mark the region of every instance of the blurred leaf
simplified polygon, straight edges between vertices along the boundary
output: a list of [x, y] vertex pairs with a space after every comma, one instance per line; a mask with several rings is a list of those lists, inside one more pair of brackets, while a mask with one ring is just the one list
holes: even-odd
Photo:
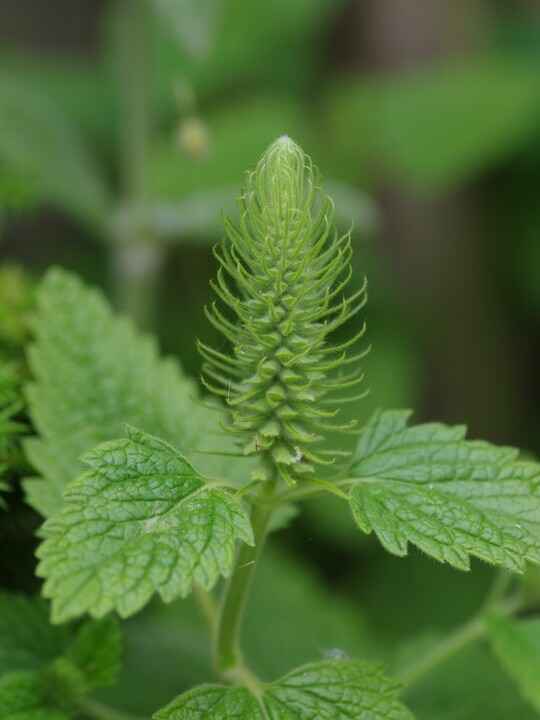
[[[171, 140], [159, 142], [154, 146], [151, 161], [151, 185], [154, 197], [159, 201], [178, 202], [179, 198], [193, 197], [198, 192], [222, 191], [229, 187], [237, 187], [247, 168], [253, 167], [264, 150], [275, 138], [285, 133], [296, 137], [305, 125], [303, 112], [298, 102], [292, 98], [267, 96], [253, 98], [220, 108], [205, 119], [208, 138], [208, 147], [205, 156], [197, 160], [187, 157]], [[232, 193], [230, 197], [233, 201], [237, 193]]]
[[154, 338], [139, 335], [129, 319], [116, 316], [99, 291], [85, 287], [77, 277], [55, 268], [47, 274], [38, 293], [38, 307], [35, 325], [35, 342], [30, 351], [30, 365], [35, 379], [27, 389], [29, 408], [38, 437], [26, 439], [25, 448], [32, 465], [43, 477], [26, 480], [25, 487], [29, 504], [46, 517], [61, 507], [63, 490], [84, 468], [80, 459], [81, 454], [98, 443], [120, 436], [125, 422], [151, 430], [174, 445], [180, 444], [188, 457], [194, 455], [193, 464], [204, 476], [226, 474], [234, 482], [249, 476], [250, 461], [229, 458], [227, 464], [218, 456], [199, 454], [200, 450], [218, 451], [236, 449], [231, 440], [219, 436], [220, 413], [196, 404], [191, 397], [196, 393], [194, 382], [185, 377], [174, 358], [160, 359]]
[[382, 132], [384, 139], [384, 157], [399, 173], [416, 185], [430, 187], [458, 182], [499, 161], [529, 139], [540, 123], [540, 87], [538, 83], [539, 66], [535, 64], [516, 64], [499, 60], [467, 63], [433, 69], [417, 75], [397, 79], [382, 91]]
[[321, 182], [325, 192], [332, 198], [335, 208], [335, 220], [341, 226], [352, 227], [356, 233], [365, 234], [372, 234], [377, 227], [379, 218], [377, 208], [372, 199], [358, 188], [343, 182], [328, 177]]
[[0, 78], [0, 156], [20, 177], [28, 181], [38, 197], [43, 201], [52, 203], [101, 232], [104, 231], [111, 200], [108, 190], [78, 132], [36, 88], [27, 87], [3, 74]]
[[[0, 682], [6, 680], [8, 686], [14, 673], [26, 678], [31, 685], [33, 681], [44, 691], [38, 695], [45, 698], [55, 707], [77, 707], [91, 689], [106, 687], [116, 680], [120, 667], [121, 638], [117, 620], [111, 617], [101, 621], [88, 621], [79, 626], [77, 634], [73, 637], [73, 627], [65, 625], [50, 625], [48, 605], [42, 599], [0, 593]], [[5, 718], [1, 711], [5, 707], [0, 702], [0, 717]]]
[[32, 209], [35, 204], [34, 194], [32, 190], [31, 184], [20, 177], [9, 168], [6, 163], [0, 160], [0, 222], [6, 213], [12, 212], [19, 213]]
[[[199, 192], [176, 203], [170, 202], [155, 202], [150, 206], [148, 223], [151, 234], [165, 242], [173, 243], [196, 240], [213, 241], [223, 233], [223, 225], [222, 214], [231, 215], [236, 212], [235, 201], [238, 191], [238, 186], [232, 184], [223, 187]], [[353, 228], [356, 233], [368, 234], [372, 233], [377, 223], [377, 214], [373, 202], [363, 193], [355, 188], [333, 180], [328, 180], [322, 183], [327, 192], [334, 199], [336, 223], [345, 229]], [[137, 220], [130, 215], [128, 210], [117, 215], [116, 222], [123, 225]], [[121, 237], [130, 236], [123, 229]]]
[[80, 668], [91, 686], [95, 688], [104, 688], [115, 684], [118, 678], [122, 649], [122, 640], [118, 620], [113, 616], [109, 616], [101, 620], [85, 622], [79, 630], [75, 638], [70, 656], [76, 666]]
[[[306, 121], [300, 104], [292, 98], [263, 96], [220, 108], [206, 119], [207, 149], [204, 155], [196, 159], [186, 156], [176, 142], [162, 141], [155, 145], [151, 159], [151, 182], [155, 201], [150, 210], [149, 222], [152, 229], [159, 236], [170, 242], [195, 238], [213, 239], [222, 232], [222, 211], [234, 213], [239, 179], [244, 176], [246, 168], [253, 167], [265, 148], [280, 135], [287, 134], [310, 145], [310, 139], [306, 135]], [[372, 232], [377, 222], [377, 213], [373, 202], [357, 188], [327, 177], [323, 184], [335, 201], [336, 219], [345, 230], [353, 223], [356, 232], [367, 233]], [[117, 222], [130, 222], [130, 217], [119, 215]]]
[[[349, 657], [363, 659], [379, 659], [380, 650], [371, 636], [365, 615], [359, 603], [342, 593], [335, 587], [328, 587], [318, 575], [316, 570], [304, 559], [296, 558], [288, 551], [270, 546], [261, 558], [244, 621], [243, 640], [247, 657], [264, 679], [274, 678], [297, 666], [307, 662], [335, 657]], [[272, 632], [260, 619], [272, 617]]]
[[[360, 659], [374, 659], [376, 648], [368, 630], [365, 617], [357, 602], [340, 593], [336, 588], [328, 589], [311, 565], [295, 556], [290, 550], [280, 549], [278, 541], [270, 541], [261, 557], [247, 608], [242, 638], [249, 661], [264, 678], [276, 678], [297, 665], [312, 661], [349, 656]], [[118, 686], [107, 693], [111, 703], [138, 713], [151, 711], [169, 701], [175, 694], [196, 684], [215, 679], [210, 658], [210, 636], [192, 596], [183, 601], [169, 605], [155, 603], [146, 611], [123, 623], [126, 647], [124, 670]], [[268, 633], [268, 624], [260, 619], [272, 617], [272, 630]]]
[[338, 155], [351, 170], [354, 163], [373, 168], [374, 164], [387, 170], [403, 181], [419, 188], [437, 188], [462, 182], [500, 161], [530, 139], [540, 125], [540, 87], [537, 81], [539, 68], [536, 62], [520, 62], [494, 57], [465, 61], [397, 74], [343, 86], [331, 94], [329, 100], [329, 117], [330, 129]]
[[177, 202], [154, 202], [142, 217], [135, 216], [129, 208], [121, 208], [117, 214], [115, 220], [120, 237], [130, 237], [130, 224], [146, 226], [151, 234], [163, 242], [173, 244], [189, 241], [211, 241], [220, 236], [223, 230], [222, 212], [233, 213], [235, 209], [234, 201], [238, 191], [237, 186], [230, 185], [225, 187], [201, 191]]
[[[324, 67], [324, 55], [320, 52], [321, 39], [332, 18], [345, 4], [345, 0], [275, 0], [268, 2], [248, 0], [222, 0], [225, 6], [218, 30], [211, 42], [210, 52], [204, 59], [190, 55], [171, 36], [170, 30], [165, 31], [162, 25], [158, 28], [159, 34], [154, 43], [158, 53], [156, 73], [161, 100], [168, 108], [169, 113], [175, 110], [172, 91], [178, 80], [192, 82], [198, 101], [247, 90], [299, 91], [318, 82]], [[191, 0], [194, 17], [202, 17], [199, 8], [217, 0]], [[177, 4], [185, 7], [187, 0], [183, 0]], [[211, 23], [205, 28], [215, 32]], [[162, 0], [171, 4], [174, 0]]]
[[326, 163], [329, 172], [353, 184], [358, 183], [365, 184], [371, 181], [376, 164], [379, 159], [381, 141], [380, 134], [380, 88], [377, 82], [366, 79], [350, 81], [339, 80], [336, 86], [332, 87], [325, 100], [324, 130], [329, 146]]
[[536, 710], [540, 713], [540, 619], [529, 619], [516, 621], [500, 616], [492, 616], [487, 620], [488, 633], [495, 654], [502, 666], [519, 687], [524, 698], [529, 701]]
[[521, 700], [512, 684], [501, 671], [495, 661], [483, 645], [476, 644], [455, 656], [435, 670], [405, 692], [404, 701], [413, 713], [416, 720], [468, 720], [489, 718], [489, 720], [535, 720], [539, 716]]
[[8, 75], [25, 88], [39, 88], [40, 96], [45, 96], [50, 104], [69, 121], [88, 142], [109, 159], [115, 149], [118, 138], [117, 115], [117, 101], [114, 96], [114, 80], [102, 57], [94, 57], [88, 58], [76, 55], [68, 55], [63, 51], [60, 57], [47, 54], [32, 54], [27, 49], [24, 54], [10, 51], [2, 52], [0, 61], [4, 74]]
[[210, 52], [216, 36], [225, 0], [151, 0], [157, 14], [165, 29], [173, 35], [187, 53], [197, 59], [206, 57]]
[[68, 716], [58, 710], [51, 708], [47, 696], [47, 689], [44, 683], [36, 676], [31, 673], [20, 672], [8, 675], [0, 681], [0, 706], [2, 710], [2, 720], [68, 720]]
[[66, 626], [60, 627], [52, 626], [49, 621], [49, 609], [47, 604], [39, 598], [30, 599], [24, 596], [13, 595], [3, 592], [0, 595], [0, 676], [8, 672], [17, 671], [30, 671], [39, 670], [65, 652], [69, 641], [69, 631]]

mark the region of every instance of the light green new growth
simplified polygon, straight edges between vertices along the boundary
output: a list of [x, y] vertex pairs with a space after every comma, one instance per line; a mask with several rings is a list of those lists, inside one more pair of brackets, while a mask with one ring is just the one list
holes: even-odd
[[[26, 480], [25, 486], [28, 502], [46, 518], [61, 508], [64, 489], [83, 470], [80, 455], [100, 442], [122, 435], [124, 422], [159, 436], [178, 446], [189, 456], [191, 449], [204, 450], [229, 449], [224, 441], [212, 433], [219, 429], [217, 414], [194, 403], [191, 397], [196, 394], [195, 385], [184, 377], [176, 360], [159, 358], [156, 343], [152, 338], [140, 336], [129, 319], [115, 316], [100, 292], [84, 286], [78, 278], [62, 270], [54, 269], [47, 273], [38, 292], [38, 306], [35, 328], [36, 340], [30, 351], [30, 363], [34, 379], [27, 389], [30, 413], [39, 437], [30, 439], [24, 444], [28, 457], [42, 478]], [[217, 473], [233, 480], [238, 477], [238, 460], [224, 463], [211, 455], [194, 454], [193, 463], [204, 475]]]
[[[333, 203], [322, 191], [318, 172], [309, 159], [292, 140], [283, 136], [267, 149], [254, 172], [247, 173], [246, 186], [239, 202], [240, 216], [238, 226], [225, 219], [227, 238], [216, 252], [220, 267], [213, 289], [228, 311], [224, 313], [216, 303], [206, 310], [208, 318], [230, 343], [232, 350], [229, 356], [200, 342], [199, 347], [204, 360], [202, 380], [208, 389], [222, 396], [230, 409], [229, 431], [239, 438], [246, 454], [258, 454], [263, 461], [255, 479], [272, 479], [278, 473], [289, 485], [313, 472], [313, 465], [333, 462], [333, 453], [313, 452], [311, 445], [321, 440], [326, 430], [340, 428], [332, 419], [339, 413], [341, 403], [352, 401], [350, 389], [355, 388], [363, 377], [357, 362], [363, 355], [347, 356], [347, 350], [363, 335], [364, 327], [348, 341], [331, 344], [328, 336], [359, 312], [365, 301], [365, 285], [348, 298], [342, 296], [352, 272], [349, 262], [352, 253], [349, 235], [339, 237], [333, 223]], [[347, 390], [342, 398], [328, 401], [325, 396], [335, 389]], [[351, 365], [353, 370], [340, 372]]]
[[406, 555], [409, 542], [433, 557], [463, 570], [469, 570], [469, 556], [473, 555], [486, 561], [519, 572], [523, 571], [526, 559], [540, 564], [540, 466], [535, 463], [518, 461], [518, 450], [477, 441], [465, 441], [465, 427], [449, 427], [436, 423], [407, 427], [408, 411], [387, 411], [375, 415], [363, 432], [349, 475], [352, 485], [350, 501], [355, 520], [363, 531], [368, 533], [374, 530], [385, 548], [396, 555]]
[[114, 609], [124, 618], [142, 609], [154, 592], [158, 592], [165, 602], [186, 596], [195, 582], [206, 590], [212, 589], [220, 575], [227, 576], [231, 568], [236, 538], [253, 543], [249, 520], [239, 501], [227, 491], [199, 476], [183, 456], [163, 441], [128, 426], [127, 438], [104, 443], [82, 457], [90, 469], [70, 485], [64, 496], [66, 506], [44, 524], [42, 532], [47, 538], [38, 551], [39, 563], [37, 574], [47, 578], [42, 593], [52, 599], [53, 621], [60, 622], [87, 612], [97, 618]]
[[308, 665], [299, 668], [277, 682], [249, 690], [243, 687], [228, 687], [207, 685], [196, 688], [178, 697], [169, 705], [154, 715], [154, 720], [197, 720], [233, 718], [237, 720], [339, 720], [413, 720], [409, 712], [395, 697], [401, 686], [385, 677], [382, 666], [377, 664], [343, 660], [337, 660]]

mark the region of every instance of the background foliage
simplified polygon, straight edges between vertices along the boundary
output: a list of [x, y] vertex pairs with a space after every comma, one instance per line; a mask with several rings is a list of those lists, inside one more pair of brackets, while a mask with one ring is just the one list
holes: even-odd
[[[366, 420], [375, 408], [416, 407], [416, 419], [467, 423], [470, 436], [522, 447], [533, 456], [540, 448], [539, 382], [540, 234], [537, 187], [540, 165], [540, 16], [531, 3], [468, 2], [319, 0], [217, 0], [169, 2], [165, 0], [58, 0], [54, 3], [0, 1], [0, 496], [11, 512], [0, 512], [0, 584], [8, 590], [32, 592], [34, 531], [41, 520], [22, 501], [19, 479], [32, 475], [20, 447], [29, 425], [21, 388], [28, 372], [23, 347], [30, 335], [33, 281], [51, 264], [59, 264], [104, 287], [117, 306], [143, 328], [156, 330], [165, 351], [178, 356], [191, 376], [199, 373], [194, 337], [217, 343], [201, 311], [210, 294], [208, 282], [215, 270], [210, 247], [221, 238], [221, 209], [231, 210], [243, 173], [278, 134], [289, 133], [318, 162], [344, 228], [353, 217], [357, 287], [366, 273], [370, 283], [367, 315], [373, 351], [365, 363], [371, 395], [350, 410]], [[492, 571], [475, 560], [471, 575], [435, 565], [419, 553], [397, 560], [341, 519], [332, 500], [310, 501], [305, 513], [279, 534], [257, 577], [245, 631], [248, 650], [261, 674], [275, 677], [297, 664], [338, 654], [387, 660], [396, 668], [479, 608], [491, 579]], [[120, 708], [147, 713], [170, 699], [180, 687], [211, 678], [204, 626], [190, 600], [168, 607], [156, 603], [126, 623], [126, 661], [118, 686], [106, 691]], [[420, 720], [458, 720], [476, 716], [536, 718], [539, 688], [513, 684], [481, 642], [419, 684], [406, 699]], [[508, 627], [494, 619], [491, 638], [495, 652], [511, 658]], [[68, 416], [59, 411], [50, 447], [62, 441]], [[35, 469], [45, 474], [46, 456], [36, 448], [28, 453]], [[277, 623], [270, 637], [256, 620], [271, 613]], [[450, 702], [459, 686], [463, 706]], [[158, 362], [147, 345], [148, 364]]]

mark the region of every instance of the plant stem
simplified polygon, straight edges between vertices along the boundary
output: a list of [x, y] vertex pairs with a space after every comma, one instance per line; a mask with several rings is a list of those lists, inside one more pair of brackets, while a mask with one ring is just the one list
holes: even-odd
[[90, 698], [86, 702], [83, 709], [84, 714], [96, 720], [142, 720], [144, 719], [114, 709], [94, 699]]
[[513, 577], [506, 571], [502, 571], [496, 575], [485, 602], [479, 612], [470, 620], [458, 628], [420, 658], [414, 663], [396, 674], [397, 679], [409, 686], [417, 682], [430, 672], [473, 642], [483, 637], [486, 630], [485, 617], [488, 613], [492, 612], [507, 616], [511, 616], [523, 608], [522, 598], [517, 594], [505, 599], [501, 599]]
[[514, 581], [516, 576], [508, 570], [504, 568], [499, 568], [495, 573], [494, 578], [483, 605], [483, 611], [486, 613], [490, 612], [506, 595], [511, 586]]
[[482, 636], [484, 632], [484, 623], [483, 618], [476, 617], [456, 630], [415, 662], [396, 675], [398, 679], [406, 685], [412, 685], [443, 663], [448, 659], [471, 643]]
[[151, 127], [150, 66], [150, 46], [148, 29], [151, 19], [148, 0], [117, 0], [117, 15], [116, 38], [118, 73], [120, 164], [124, 211], [113, 229], [110, 264], [113, 286], [112, 290], [116, 306], [133, 317], [140, 328], [148, 329], [154, 325], [159, 284], [159, 277], [163, 262], [163, 250], [150, 235], [147, 221], [149, 196], [148, 187], [148, 164]]
[[254, 545], [241, 544], [232, 573], [224, 589], [218, 614], [218, 618], [214, 640], [213, 655], [214, 664], [217, 672], [224, 680], [235, 682], [241, 680], [246, 685], [246, 679], [254, 681], [244, 663], [240, 646], [240, 630], [248, 592], [256, 563], [262, 548], [271, 516], [274, 508], [273, 499], [276, 482], [264, 483], [252, 509], [251, 518], [254, 535]]

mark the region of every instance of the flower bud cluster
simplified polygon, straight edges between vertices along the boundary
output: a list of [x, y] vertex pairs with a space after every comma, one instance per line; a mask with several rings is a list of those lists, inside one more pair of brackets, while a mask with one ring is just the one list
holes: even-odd
[[342, 295], [350, 276], [350, 235], [339, 236], [333, 225], [333, 204], [320, 187], [318, 173], [300, 147], [287, 137], [281, 137], [268, 148], [254, 172], [248, 174], [244, 193], [239, 200], [240, 218], [238, 225], [225, 220], [227, 238], [215, 252], [220, 266], [213, 289], [229, 311], [223, 311], [217, 303], [206, 309], [208, 318], [232, 344], [231, 355], [199, 343], [204, 360], [203, 381], [208, 388], [223, 397], [230, 411], [226, 428], [238, 436], [246, 454], [260, 454], [263, 460], [257, 479], [266, 479], [278, 473], [290, 484], [311, 474], [315, 465], [333, 462], [311, 448], [324, 437], [324, 431], [340, 428], [331, 421], [338, 414], [340, 402], [350, 400], [351, 396], [334, 400], [326, 396], [334, 390], [354, 387], [362, 380], [359, 368], [344, 373], [341, 367], [355, 363], [365, 353], [349, 358], [347, 351], [364, 332], [364, 327], [348, 341], [333, 345], [328, 342], [328, 335], [358, 312], [365, 302], [365, 286], [348, 298]]

